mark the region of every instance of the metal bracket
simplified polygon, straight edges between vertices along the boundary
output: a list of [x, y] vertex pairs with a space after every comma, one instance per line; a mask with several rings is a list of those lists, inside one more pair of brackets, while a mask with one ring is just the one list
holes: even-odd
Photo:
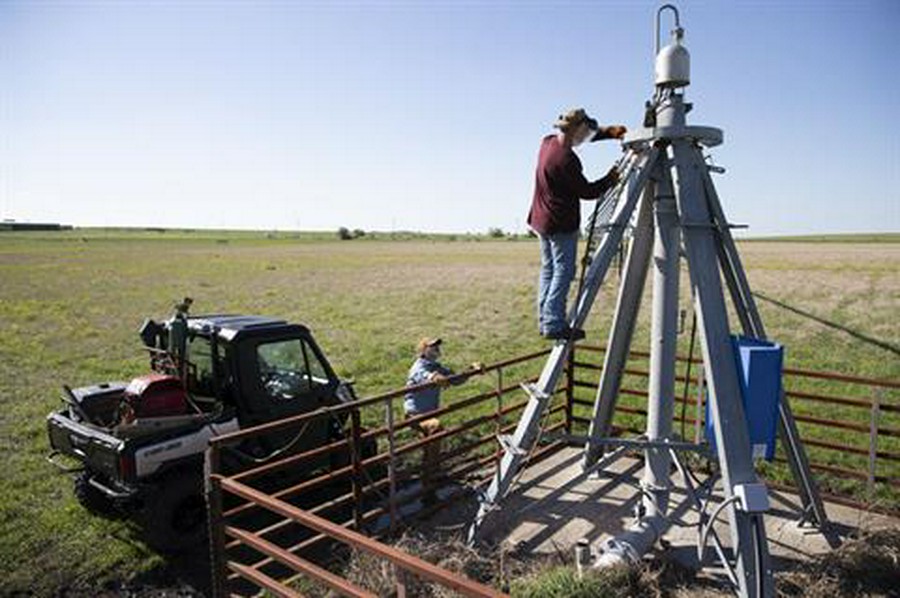
[[512, 436], [508, 434], [501, 434], [496, 436], [498, 442], [504, 451], [505, 452], [514, 454], [520, 456], [528, 455], [528, 451], [514, 444], [512, 440]]
[[601, 445], [639, 449], [657, 448], [664, 449], [670, 449], [678, 451], [690, 451], [704, 453], [709, 452], [709, 445], [678, 441], [665, 440], [659, 440], [655, 441], [639, 438], [596, 437], [573, 435], [565, 435], [564, 439], [573, 443], [583, 444], [589, 441]]
[[70, 467], [58, 461], [56, 458], [64, 454], [57, 450], [53, 450], [46, 458], [46, 461], [53, 465], [63, 473], [78, 473], [87, 469], [83, 466]]
[[542, 401], [549, 399], [551, 395], [538, 388], [535, 383], [521, 383], [520, 386], [529, 396], [531, 398]]

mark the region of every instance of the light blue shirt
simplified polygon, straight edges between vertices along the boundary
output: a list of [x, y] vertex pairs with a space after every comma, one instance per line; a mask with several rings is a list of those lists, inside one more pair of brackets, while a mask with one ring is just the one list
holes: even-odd
[[[416, 415], [433, 411], [439, 407], [440, 395], [440, 388], [436, 386], [411, 392], [405, 394], [404, 409], [407, 415]], [[436, 361], [430, 360], [420, 356], [412, 365], [409, 371], [406, 386], [412, 386], [427, 383], [431, 375], [436, 372], [449, 377], [453, 372]]]

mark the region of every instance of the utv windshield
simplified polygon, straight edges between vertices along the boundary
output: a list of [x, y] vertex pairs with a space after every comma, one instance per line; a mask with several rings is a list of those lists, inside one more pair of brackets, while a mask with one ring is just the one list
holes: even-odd
[[262, 387], [270, 398], [277, 401], [289, 401], [309, 394], [317, 388], [328, 386], [330, 382], [324, 366], [311, 346], [300, 338], [260, 344], [257, 349], [258, 370]]

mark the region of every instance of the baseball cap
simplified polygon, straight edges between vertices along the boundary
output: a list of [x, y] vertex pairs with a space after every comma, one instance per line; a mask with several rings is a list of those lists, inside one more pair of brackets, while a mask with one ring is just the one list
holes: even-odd
[[442, 339], [438, 337], [423, 337], [419, 342], [417, 346], [417, 350], [418, 354], [423, 354], [427, 348], [442, 345]]
[[589, 116], [583, 108], [570, 109], [565, 113], [560, 115], [553, 126], [560, 129], [567, 129], [585, 123], [593, 130], [599, 129], [598, 121]]

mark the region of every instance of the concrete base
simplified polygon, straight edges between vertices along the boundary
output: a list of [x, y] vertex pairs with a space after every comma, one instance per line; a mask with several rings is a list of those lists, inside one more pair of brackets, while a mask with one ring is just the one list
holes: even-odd
[[[528, 553], [560, 553], [574, 559], [574, 547], [579, 539], [586, 538], [592, 546], [622, 532], [632, 522], [635, 505], [641, 501], [638, 486], [643, 467], [642, 460], [624, 456], [599, 474], [583, 476], [580, 464], [581, 448], [564, 448], [527, 469], [518, 484], [502, 503], [502, 509], [492, 512], [486, 521], [481, 536], [484, 542]], [[772, 563], [775, 571], [786, 568], [794, 561], [805, 560], [839, 545], [841, 539], [860, 529], [900, 528], [900, 520], [826, 502], [831, 525], [827, 536], [809, 525], [799, 526], [800, 499], [795, 495], [770, 490], [771, 509], [765, 518]], [[691, 568], [698, 568], [696, 545], [698, 517], [680, 483], [680, 475], [674, 473], [670, 503], [671, 525], [662, 540], [666, 555]], [[731, 539], [724, 514], [716, 527], [726, 551]], [[708, 543], [706, 565], [714, 562], [712, 546]], [[435, 525], [448, 524], [452, 513], [445, 513]], [[707, 571], [718, 578], [715, 566]], [[718, 501], [714, 501], [706, 511], [711, 512]], [[654, 552], [660, 552], [659, 543]]]

